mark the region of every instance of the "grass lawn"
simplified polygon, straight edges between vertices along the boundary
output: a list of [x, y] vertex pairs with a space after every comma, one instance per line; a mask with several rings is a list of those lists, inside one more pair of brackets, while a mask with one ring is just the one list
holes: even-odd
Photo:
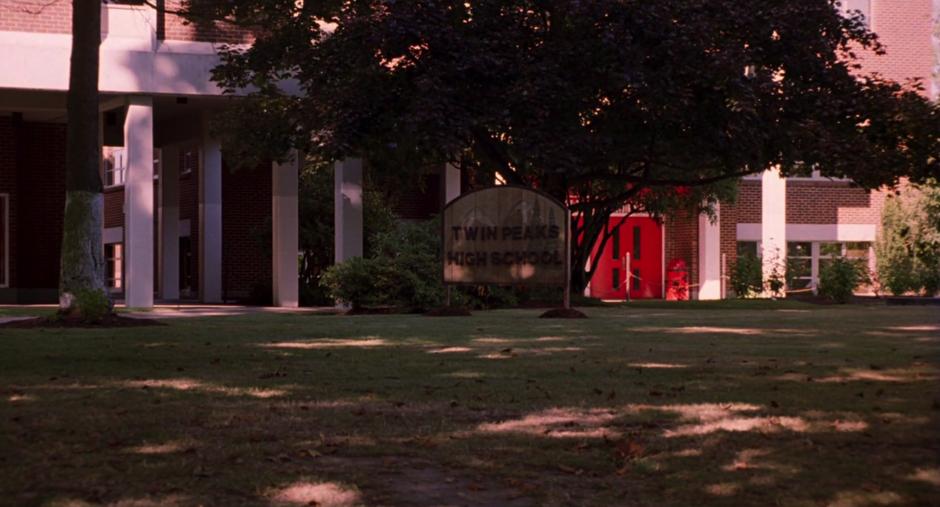
[[767, 302], [725, 302], [699, 305], [642, 304], [586, 309], [590, 320], [539, 320], [537, 310], [480, 312], [470, 318], [428, 318], [414, 315], [338, 316], [259, 314], [236, 317], [167, 320], [165, 326], [124, 329], [0, 329], [0, 505], [647, 505], [654, 506], [727, 505], [845, 506], [940, 505], [940, 312], [931, 307], [823, 306]]

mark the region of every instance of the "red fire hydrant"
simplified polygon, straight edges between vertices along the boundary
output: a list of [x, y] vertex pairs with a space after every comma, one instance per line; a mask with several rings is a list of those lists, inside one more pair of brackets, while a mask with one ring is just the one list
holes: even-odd
[[666, 275], [667, 290], [666, 291], [666, 299], [672, 301], [681, 301], [689, 299], [689, 274], [686, 262], [682, 259], [677, 258], [670, 261], [667, 266]]

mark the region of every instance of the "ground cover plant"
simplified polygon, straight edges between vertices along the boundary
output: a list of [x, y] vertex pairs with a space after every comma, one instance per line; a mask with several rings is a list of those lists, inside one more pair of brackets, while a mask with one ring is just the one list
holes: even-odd
[[0, 504], [21, 505], [789, 505], [932, 505], [940, 498], [940, 316], [933, 307], [817, 306], [785, 301], [744, 300], [696, 304], [655, 302], [586, 309], [588, 320], [554, 321], [538, 319], [539, 310], [478, 311], [473, 317], [431, 319], [417, 315], [328, 316], [263, 314], [203, 319], [167, 319], [164, 326], [129, 329], [0, 329]]

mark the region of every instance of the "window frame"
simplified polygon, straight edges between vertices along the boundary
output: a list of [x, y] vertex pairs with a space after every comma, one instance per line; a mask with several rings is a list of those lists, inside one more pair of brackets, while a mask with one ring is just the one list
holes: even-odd
[[[107, 189], [123, 187], [126, 181], [126, 174], [127, 170], [126, 163], [126, 149], [118, 147], [105, 147], [110, 149], [107, 155], [102, 154], [103, 176], [103, 186]], [[119, 167], [117, 163], [119, 157], [122, 163]], [[114, 175], [115, 175], [120, 175], [118, 183]], [[109, 182], [109, 175], [112, 175], [110, 184]]]
[[[104, 250], [106, 266], [106, 285], [109, 291], [118, 292], [123, 292], [125, 287], [124, 284], [124, 246], [123, 242], [116, 242], [114, 243], [108, 243], [104, 245]], [[108, 247], [111, 247], [111, 255], [108, 254]], [[110, 269], [111, 273], [107, 273]], [[117, 281], [119, 285], [115, 284]]]

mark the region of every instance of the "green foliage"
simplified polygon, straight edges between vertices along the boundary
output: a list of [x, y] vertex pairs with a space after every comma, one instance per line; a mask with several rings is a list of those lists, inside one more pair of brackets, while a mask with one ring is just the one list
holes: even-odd
[[[334, 263], [334, 182], [332, 165], [315, 159], [308, 159], [305, 169], [300, 176], [299, 206], [300, 210], [300, 246], [302, 254], [300, 268], [300, 299], [302, 305], [329, 305], [334, 301], [327, 292], [320, 279], [325, 270]], [[364, 253], [369, 258], [375, 249], [372, 238], [379, 234], [394, 230], [396, 219], [387, 194], [367, 175], [364, 183], [363, 202]]]
[[934, 182], [886, 200], [882, 216], [882, 227], [875, 245], [877, 260], [877, 275], [879, 280], [892, 294], [899, 295], [911, 292], [935, 295], [940, 289], [940, 188]]
[[112, 303], [105, 291], [97, 289], [78, 288], [72, 293], [73, 301], [68, 317], [77, 317], [82, 321], [88, 323], [100, 323], [113, 313]]
[[368, 258], [354, 258], [325, 270], [320, 283], [332, 298], [351, 305], [355, 309], [378, 305], [390, 305], [422, 310], [441, 305], [444, 300], [444, 291], [440, 277], [439, 244], [438, 228], [433, 221], [422, 223], [400, 222], [393, 230], [376, 233], [373, 237], [374, 249]]
[[[785, 175], [803, 174], [817, 165], [829, 176], [848, 177], [867, 188], [896, 183], [904, 175], [918, 182], [940, 171], [940, 109], [910, 88], [858, 71], [856, 54], [883, 50], [861, 17], [841, 15], [831, 1], [709, 0], [690, 0], [631, 2], [617, 0], [534, 2], [526, 0], [469, 3], [459, 0], [283, 2], [279, 0], [189, 1], [185, 4], [196, 17], [228, 16], [246, 27], [264, 26], [250, 48], [227, 47], [212, 77], [224, 90], [255, 89], [224, 122], [226, 146], [256, 149], [272, 156], [291, 146], [328, 161], [355, 155], [372, 161], [378, 173], [412, 177], [447, 161], [458, 162], [471, 179], [491, 182], [494, 172], [513, 184], [534, 185], [562, 199], [577, 194], [574, 210], [581, 213], [572, 259], [575, 291], [587, 283], [583, 268], [612, 211], [625, 207], [655, 213], [717, 199], [726, 189], [725, 182], [778, 165]], [[294, 80], [304, 95], [285, 93], [279, 84]]]
[[342, 263], [334, 265], [326, 269], [320, 278], [320, 283], [327, 291], [329, 296], [340, 302], [350, 305], [355, 310], [368, 306], [388, 303], [388, 299], [384, 291], [387, 286], [388, 277], [383, 271], [387, 266], [375, 259], [370, 259], [359, 257], [355, 257]]
[[818, 294], [840, 304], [848, 303], [856, 288], [868, 280], [866, 268], [855, 261], [841, 257], [837, 257], [828, 262], [820, 271]]
[[733, 266], [729, 282], [732, 290], [737, 298], [748, 298], [757, 296], [763, 291], [762, 274], [762, 266], [760, 258], [756, 256], [748, 254], [739, 257]]

